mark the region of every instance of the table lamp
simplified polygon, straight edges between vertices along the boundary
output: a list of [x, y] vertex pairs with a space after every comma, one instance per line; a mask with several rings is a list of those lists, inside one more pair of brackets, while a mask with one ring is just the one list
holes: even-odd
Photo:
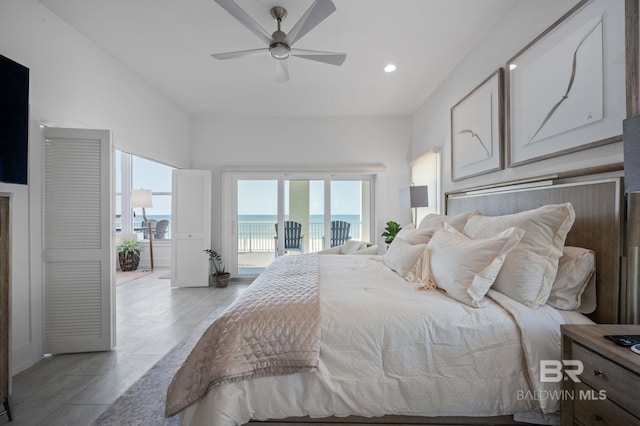
[[414, 224], [417, 229], [417, 225], [417, 208], [422, 207], [429, 207], [428, 198], [428, 185], [422, 185], [420, 186], [412, 186], [409, 188], [410, 200], [410, 207], [414, 209]]

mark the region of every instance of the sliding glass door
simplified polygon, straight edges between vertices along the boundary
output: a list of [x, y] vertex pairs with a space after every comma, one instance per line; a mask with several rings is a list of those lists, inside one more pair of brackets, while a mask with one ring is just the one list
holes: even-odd
[[257, 275], [274, 260], [276, 252], [275, 230], [278, 219], [278, 180], [238, 180], [236, 185], [237, 195], [237, 246], [235, 251], [237, 255], [237, 275]]
[[283, 250], [278, 252], [287, 255], [291, 254], [312, 253], [322, 250], [324, 246], [324, 225], [325, 211], [324, 194], [325, 180], [292, 179], [284, 181], [284, 220], [285, 238]]
[[335, 246], [343, 244], [346, 240], [373, 241], [371, 230], [372, 223], [371, 216], [371, 182], [368, 180], [360, 180], [333, 180], [331, 183], [331, 246]]
[[280, 174], [253, 176], [246, 174], [236, 174], [230, 181], [231, 199], [235, 200], [229, 213], [234, 234], [230, 240], [231, 252], [236, 254], [230, 266], [236, 277], [259, 275], [277, 256], [313, 253], [343, 243], [349, 239], [368, 241], [372, 239], [373, 176], [353, 178], [326, 175], [312, 176], [295, 176]]

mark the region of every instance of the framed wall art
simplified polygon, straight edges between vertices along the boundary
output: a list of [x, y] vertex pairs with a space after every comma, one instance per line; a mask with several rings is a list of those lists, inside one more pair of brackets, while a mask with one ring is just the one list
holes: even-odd
[[506, 63], [508, 166], [512, 167], [588, 148], [621, 140], [622, 121], [626, 116], [625, 59], [625, 1], [589, 0], [580, 3]]
[[455, 181], [503, 169], [504, 164], [503, 159], [503, 148], [504, 86], [503, 69], [500, 68], [451, 108], [451, 138], [452, 180]]

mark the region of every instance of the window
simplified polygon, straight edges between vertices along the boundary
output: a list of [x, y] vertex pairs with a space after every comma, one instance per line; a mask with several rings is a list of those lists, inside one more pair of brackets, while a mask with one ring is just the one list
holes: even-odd
[[142, 239], [148, 239], [147, 225], [143, 222], [142, 208], [131, 209], [130, 197], [133, 189], [143, 188], [152, 190], [152, 207], [145, 209], [147, 220], [152, 221], [154, 240], [171, 239], [171, 198], [172, 172], [173, 168], [157, 162], [139, 157], [120, 151], [116, 151], [115, 161], [116, 173], [116, 232], [127, 234], [139, 233]]
[[[226, 242], [224, 252], [236, 254], [228, 260], [228, 267], [235, 276], [250, 276], [260, 274], [278, 255], [295, 255], [320, 251], [333, 245], [338, 245], [348, 239], [370, 241], [374, 233], [373, 203], [374, 175], [361, 176], [316, 174], [298, 174], [294, 176], [280, 173], [235, 173], [225, 178], [230, 200], [236, 203], [226, 203], [223, 221], [230, 223], [233, 234]], [[342, 232], [336, 232], [338, 220], [342, 223]]]

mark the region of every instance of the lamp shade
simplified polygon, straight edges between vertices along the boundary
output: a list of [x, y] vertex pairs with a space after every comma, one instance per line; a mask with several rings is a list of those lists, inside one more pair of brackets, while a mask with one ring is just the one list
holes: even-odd
[[412, 186], [409, 188], [410, 198], [410, 207], [414, 208], [423, 207], [428, 207], [428, 186], [424, 185], [422, 186]]
[[625, 192], [640, 192], [640, 115], [637, 115], [623, 120], [624, 160], [624, 170]]
[[152, 198], [152, 191], [148, 189], [134, 189], [131, 194], [131, 208], [149, 208], [153, 207]]

